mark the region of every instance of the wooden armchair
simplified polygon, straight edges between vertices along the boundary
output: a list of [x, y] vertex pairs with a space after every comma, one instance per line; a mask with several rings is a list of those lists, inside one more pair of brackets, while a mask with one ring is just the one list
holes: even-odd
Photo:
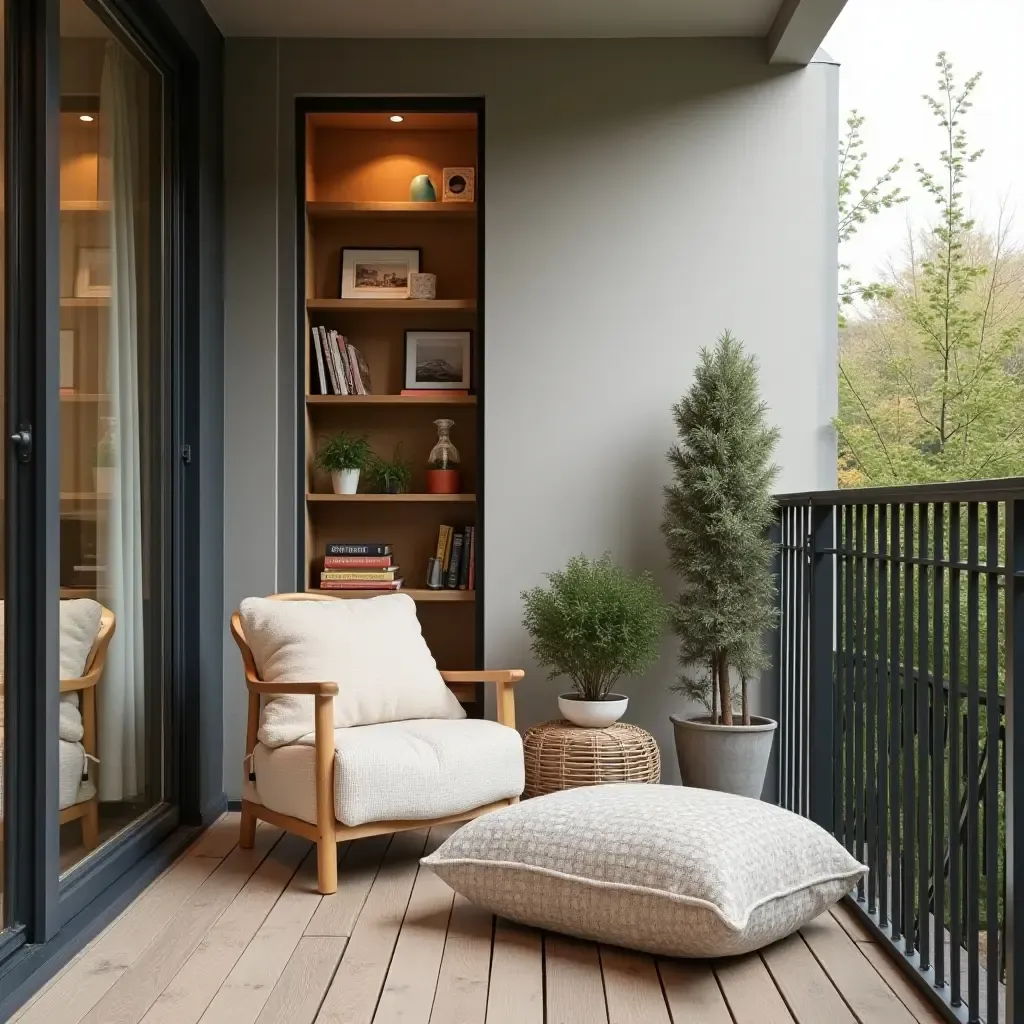
[[[84, 674], [80, 677], [60, 680], [60, 693], [78, 692], [83, 731], [82, 745], [86, 754], [95, 758], [97, 753], [96, 710], [96, 688], [103, 674], [107, 650], [115, 628], [115, 617], [113, 612], [103, 606], [98, 631], [87, 659]], [[92, 797], [79, 803], [72, 804], [59, 812], [59, 821], [61, 825], [80, 819], [83, 845], [90, 851], [98, 845], [98, 795], [94, 793]]]
[[[241, 654], [249, 697], [246, 736], [246, 755], [253, 756], [258, 744], [262, 698], [301, 694], [313, 695], [315, 710], [314, 756], [315, 760], [315, 823], [265, 806], [256, 800], [255, 786], [247, 786], [241, 812], [240, 844], [242, 848], [252, 848], [257, 821], [262, 820], [316, 842], [318, 855], [318, 889], [324, 895], [337, 890], [337, 844], [347, 840], [452, 822], [466, 821], [488, 812], [517, 802], [522, 786], [518, 785], [514, 795], [438, 818], [369, 821], [359, 825], [346, 825], [335, 817], [335, 763], [336, 743], [332, 700], [339, 691], [338, 682], [264, 682], [259, 676], [253, 655], [244, 633], [240, 616], [237, 610], [231, 617], [231, 632]], [[515, 720], [513, 687], [525, 674], [520, 670], [499, 671], [441, 671], [442, 679], [461, 702], [475, 699], [475, 684], [483, 682], [494, 686], [497, 699], [497, 722], [514, 730]], [[341, 600], [328, 595], [282, 594], [272, 596], [277, 600]]]

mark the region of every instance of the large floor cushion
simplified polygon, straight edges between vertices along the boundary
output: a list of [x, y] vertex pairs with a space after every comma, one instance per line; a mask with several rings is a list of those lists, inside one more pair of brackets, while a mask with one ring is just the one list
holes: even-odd
[[[517, 731], [484, 719], [406, 721], [335, 730], [334, 794], [336, 819], [350, 826], [376, 821], [429, 819], [455, 814], [492, 802], [520, 795], [524, 786], [523, 746]], [[313, 736], [309, 735], [294, 745], [272, 748], [258, 743], [253, 760], [255, 783], [246, 785], [246, 797], [273, 810], [316, 823]]]
[[533, 799], [482, 817], [464, 826], [423, 862], [459, 893], [485, 909], [521, 923], [658, 954], [687, 957], [716, 957], [746, 953], [789, 935], [847, 893], [867, 870], [824, 830], [808, 820], [761, 801], [695, 788], [634, 784], [619, 784], [569, 790]]

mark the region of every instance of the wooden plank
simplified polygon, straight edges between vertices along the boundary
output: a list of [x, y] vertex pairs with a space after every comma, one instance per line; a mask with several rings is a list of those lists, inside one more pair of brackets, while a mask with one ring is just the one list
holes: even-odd
[[915, 1024], [910, 1013], [860, 951], [859, 944], [853, 941], [830, 914], [823, 914], [801, 930], [801, 934], [817, 960], [841, 993], [857, 1019], [864, 1024]]
[[761, 951], [762, 958], [792, 1014], [800, 1024], [817, 1024], [822, 1021], [831, 1024], [857, 1024], [839, 993], [813, 956], [800, 935], [793, 935]]
[[342, 937], [320, 936], [302, 936], [299, 941], [257, 1020], [257, 1024], [311, 1024], [315, 1020], [323, 998], [343, 954], [347, 939]]
[[320, 1010], [317, 1024], [370, 1024], [388, 968], [418, 870], [418, 859], [422, 853], [427, 836], [426, 829], [395, 834], [350, 937], [343, 957]]
[[238, 842], [239, 834], [240, 812], [227, 812], [214, 821], [196, 842], [187, 851], [187, 856], [202, 856], [224, 858], [234, 849]]
[[655, 961], [651, 956], [614, 947], [601, 946], [599, 951], [606, 998], [609, 1024], [671, 1024]]
[[453, 906], [430, 1019], [431, 1024], [483, 1024], [487, 1015], [488, 993], [488, 981], [491, 965], [491, 952], [494, 915], [472, 905], [462, 896], [456, 894]]
[[487, 999], [487, 1024], [543, 1024], [544, 1012], [543, 981], [543, 940], [540, 932], [514, 923], [502, 918], [496, 918], [489, 989]]
[[330, 935], [346, 937], [350, 935], [392, 837], [387, 835], [364, 838], [345, 845], [339, 870], [338, 888], [335, 893], [323, 898], [305, 930], [306, 935]]
[[312, 848], [286, 889], [230, 973], [201, 1019], [200, 1024], [253, 1024], [259, 1016], [322, 898], [316, 888], [316, 853]]
[[745, 956], [717, 962], [715, 972], [730, 1011], [736, 1024], [793, 1024], [793, 1019], [759, 955], [754, 953]]
[[103, 997], [82, 1019], [87, 1024], [136, 1024], [171, 980], [211, 927], [239, 892], [283, 833], [274, 828], [262, 827], [257, 830], [254, 848], [246, 851], [237, 846], [217, 867], [210, 876], [180, 908], [174, 916]]
[[903, 973], [883, 946], [877, 943], [862, 943], [858, 948], [906, 1007], [918, 1024], [944, 1024], [943, 1019], [923, 994]]
[[830, 912], [844, 930], [854, 941], [870, 943], [876, 942], [875, 936], [871, 933], [852, 907], [843, 900], [831, 908]]
[[194, 1024], [201, 1018], [220, 987], [257, 932], [311, 847], [309, 841], [296, 836], [284, 835], [168, 985], [158, 997], [142, 1019], [143, 1024]]
[[114, 922], [42, 993], [28, 1006], [19, 1021], [29, 1024], [76, 1024], [114, 985], [196, 891], [223, 862], [213, 858], [185, 856], [157, 880]]
[[598, 952], [596, 944], [559, 935], [544, 934], [544, 951], [546, 986], [546, 1024], [599, 1024], [608, 1020]]
[[657, 965], [673, 1024], [734, 1024], [710, 962], [705, 961], [688, 961], [660, 959]]

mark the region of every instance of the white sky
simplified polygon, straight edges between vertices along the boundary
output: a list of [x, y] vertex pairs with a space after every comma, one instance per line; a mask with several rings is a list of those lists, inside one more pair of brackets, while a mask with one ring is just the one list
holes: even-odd
[[938, 73], [933, 63], [939, 50], [946, 50], [960, 83], [979, 69], [983, 75], [974, 95], [974, 106], [963, 121], [970, 149], [985, 148], [984, 156], [970, 168], [964, 195], [976, 220], [988, 227], [994, 227], [1001, 199], [1006, 199], [1014, 220], [1016, 240], [1024, 239], [1024, 0], [850, 0], [823, 44], [826, 51], [840, 63], [840, 116], [844, 128], [847, 111], [855, 107], [867, 120], [862, 130], [868, 149], [865, 178], [904, 157], [897, 181], [912, 200], [870, 220], [842, 250], [840, 257], [860, 280], [872, 280], [891, 254], [898, 253], [906, 236], [908, 216], [915, 226], [924, 227], [934, 216], [933, 200], [923, 197], [913, 167], [915, 160], [934, 170], [938, 168], [938, 153], [944, 148], [941, 131], [921, 97], [923, 93], [937, 94]]

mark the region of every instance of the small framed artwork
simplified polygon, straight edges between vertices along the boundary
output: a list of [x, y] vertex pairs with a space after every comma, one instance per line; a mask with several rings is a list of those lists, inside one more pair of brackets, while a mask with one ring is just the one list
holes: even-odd
[[68, 329], [61, 329], [59, 333], [59, 384], [60, 392], [66, 394], [75, 392], [75, 331]]
[[443, 169], [443, 183], [442, 202], [462, 202], [471, 203], [475, 201], [475, 169], [471, 167], [454, 167]]
[[411, 330], [405, 333], [405, 390], [469, 390], [471, 386], [471, 357], [472, 331], [447, 331]]
[[78, 248], [75, 282], [75, 298], [109, 298], [111, 294], [111, 250], [107, 248]]
[[409, 297], [410, 275], [419, 272], [420, 250], [395, 248], [375, 249], [342, 248], [339, 293], [340, 298], [391, 299], [404, 299]]

